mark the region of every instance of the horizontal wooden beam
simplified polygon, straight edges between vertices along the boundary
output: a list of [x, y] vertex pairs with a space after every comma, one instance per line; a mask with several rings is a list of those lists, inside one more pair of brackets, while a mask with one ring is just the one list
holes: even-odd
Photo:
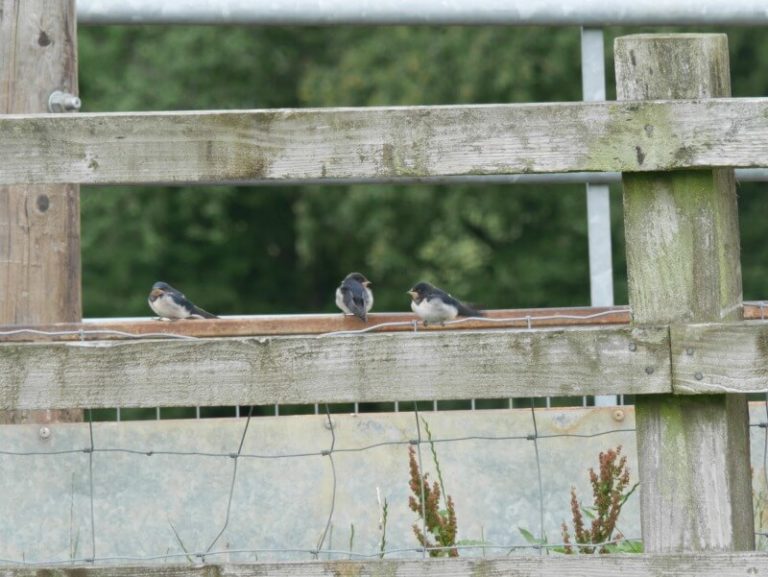
[[190, 577], [323, 577], [330, 575], [385, 577], [456, 577], [520, 575], [531, 577], [615, 577], [656, 577], [660, 575], [673, 575], [677, 577], [742, 577], [746, 575], [764, 575], [768, 570], [768, 557], [762, 552], [651, 555], [575, 555], [527, 556], [439, 559], [393, 559], [362, 561], [347, 560], [245, 564], [167, 565], [149, 564], [138, 566], [68, 566], [59, 568], [7, 567], [0, 569], [0, 577], [37, 577], [42, 574], [53, 577], [131, 577], [135, 576]]
[[[354, 317], [332, 314], [263, 315], [228, 317], [216, 320], [194, 320], [174, 322], [161, 322], [155, 319], [137, 318], [87, 320], [81, 323], [60, 323], [48, 325], [0, 325], [0, 342], [65, 341], [88, 340], [123, 340], [142, 336], [221, 337], [321, 334], [336, 332], [413, 332], [417, 318], [411, 313], [371, 313], [368, 324], [364, 324]], [[610, 307], [578, 307], [486, 310], [484, 320], [462, 319], [444, 326], [436, 325], [425, 327], [417, 323], [418, 331], [473, 330], [495, 328], [530, 328], [629, 324], [630, 312], [626, 306]], [[757, 304], [744, 304], [744, 319], [765, 319], [768, 314], [768, 307]]]
[[118, 319], [44, 325], [12, 325], [0, 326], [0, 342], [99, 340], [122, 340], [133, 336], [152, 335], [184, 336], [197, 338], [278, 335], [323, 334], [337, 332], [397, 332], [461, 330], [471, 330], [495, 328], [536, 328], [558, 326], [586, 326], [626, 324], [630, 321], [628, 307], [569, 307], [565, 308], [551, 308], [487, 310], [483, 319], [460, 319], [446, 324], [425, 327], [413, 313], [371, 313], [367, 324], [354, 317], [340, 314], [265, 315], [234, 317], [212, 320], [199, 319], [170, 322], [161, 322], [155, 319]]
[[257, 110], [240, 111], [164, 112], [0, 116], [0, 184], [67, 183], [94, 184], [125, 183], [141, 184], [160, 183], [365, 178], [593, 171], [666, 171], [674, 169], [717, 166], [750, 167], [768, 166], [768, 98], [698, 100], [694, 101], [666, 101], [398, 107]]
[[[141, 321], [96, 322], [68, 325], [8, 327], [0, 346], [0, 409], [71, 408], [75, 407], [213, 405], [414, 400], [608, 394], [768, 392], [768, 361], [762, 343], [768, 342], [768, 324], [760, 322], [722, 323], [674, 326], [668, 339], [666, 328], [630, 329], [626, 309], [568, 309], [490, 310], [491, 319], [507, 319], [490, 331], [487, 320], [426, 329], [419, 325], [415, 335], [411, 315], [385, 313], [374, 316], [368, 328], [387, 320], [375, 332], [355, 333], [363, 323], [337, 315], [305, 315], [177, 322]], [[744, 307], [747, 318], [760, 318], [763, 312], [759, 306]], [[27, 331], [61, 331], [58, 336]], [[183, 339], [158, 339], [166, 333]], [[529, 319], [533, 330], [509, 330], [528, 327]]]
[[744, 303], [743, 308], [743, 318], [746, 320], [764, 320], [768, 319], [768, 301], [764, 302], [756, 302]]
[[201, 406], [264, 404], [368, 402], [610, 394], [637, 394], [670, 392], [669, 340], [667, 327], [635, 329], [621, 326], [523, 330], [452, 331], [329, 336], [293, 336], [182, 340], [155, 340], [31, 343], [7, 343], [0, 345], [0, 409]]
[[754, 393], [768, 392], [768, 323], [760, 322], [740, 323], [708, 323], [671, 326], [672, 342], [673, 389], [676, 394], [698, 394], [731, 392]]

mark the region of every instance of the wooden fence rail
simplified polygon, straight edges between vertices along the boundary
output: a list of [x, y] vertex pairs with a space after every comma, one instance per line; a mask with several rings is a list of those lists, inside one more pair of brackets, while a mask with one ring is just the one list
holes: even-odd
[[[278, 335], [316, 335], [337, 332], [398, 332], [462, 330], [580, 326], [598, 326], [630, 323], [628, 307], [568, 307], [563, 308], [501, 309], [483, 311], [485, 319], [461, 319], [457, 322], [425, 327], [413, 313], [370, 313], [366, 325], [354, 317], [340, 314], [286, 314], [235, 316], [212, 320], [197, 319], [193, 321], [163, 322], [149, 318], [106, 319], [86, 321], [79, 323], [57, 323], [49, 325], [0, 325], [0, 343], [11, 342], [75, 340], [123, 340], [134, 336], [166, 334], [170, 336], [209, 337], [263, 336]], [[753, 314], [761, 315], [757, 309]]]
[[[0, 325], [0, 343], [46, 341], [122, 340], [165, 335], [172, 337], [240, 337], [255, 336], [318, 335], [335, 332], [360, 333], [364, 332], [378, 333], [423, 331], [428, 332], [516, 328], [533, 328], [551, 327], [623, 325], [630, 324], [630, 311], [626, 306], [515, 309], [498, 309], [484, 311], [485, 319], [462, 319], [458, 322], [424, 327], [413, 313], [371, 313], [367, 324], [363, 325], [355, 318], [338, 314], [288, 314], [231, 316], [215, 320], [197, 320], [190, 322], [159, 322], [153, 318], [92, 319], [77, 323], [59, 323], [44, 325]], [[743, 310], [744, 320], [768, 320], [768, 306], [745, 304]]]
[[667, 327], [634, 329], [628, 327], [466, 331], [374, 334], [355, 336], [296, 336], [184, 340], [159, 340], [0, 344], [0, 408], [139, 407], [197, 405], [209, 406], [286, 403], [407, 401], [412, 400], [487, 398], [671, 392], [668, 331]]
[[244, 564], [170, 565], [113, 566], [99, 567], [84, 566], [38, 569], [30, 567], [0, 568], [0, 577], [126, 577], [142, 575], [149, 577], [326, 577], [330, 575], [349, 577], [493, 577], [497, 576], [556, 577], [672, 577], [742, 577], [746, 575], [764, 575], [768, 570], [768, 555], [756, 553], [711, 553], [701, 554], [570, 556], [540, 556], [467, 559], [383, 560], [359, 561], [354, 560]]
[[66, 115], [9, 115], [0, 117], [0, 184], [62, 183], [97, 184], [133, 184], [270, 180], [441, 176], [448, 175], [536, 173], [591, 171], [656, 171], [691, 168], [768, 166], [768, 98], [743, 98], [700, 101], [598, 102], [543, 104], [181, 112], [113, 113]]
[[635, 327], [624, 326], [440, 331], [355, 334], [206, 338], [171, 340], [146, 337], [136, 340], [0, 343], [0, 409], [23, 409], [180, 406], [185, 405], [220, 406], [255, 404], [377, 402], [560, 396], [673, 393], [680, 395], [768, 392], [768, 358], [764, 344], [768, 339], [768, 322], [744, 322]]

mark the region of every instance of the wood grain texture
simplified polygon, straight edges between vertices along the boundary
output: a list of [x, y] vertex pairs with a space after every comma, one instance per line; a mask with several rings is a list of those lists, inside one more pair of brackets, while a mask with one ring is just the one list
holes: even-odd
[[[748, 550], [754, 548], [747, 403], [745, 395], [713, 395], [690, 398], [663, 395], [638, 397], [636, 404], [638, 454], [641, 482], [641, 526], [646, 552], [712, 550]], [[732, 169], [720, 169], [711, 171], [639, 174], [623, 174], [629, 300], [635, 324], [739, 320], [742, 313], [742, 301], [738, 215]], [[664, 98], [705, 98], [730, 96], [727, 37], [720, 34], [631, 35], [614, 40], [618, 99], [626, 100]], [[637, 148], [639, 158], [646, 149]]]
[[670, 392], [669, 340], [667, 328], [587, 327], [560, 329], [421, 332], [318, 337], [272, 337], [219, 339], [66, 343], [9, 343], [0, 345], [0, 408], [28, 409], [39, 408], [104, 407], [205, 406], [289, 403], [398, 401], [440, 399], [493, 398]]
[[[32, 179], [18, 186], [0, 186], [0, 324], [31, 323], [79, 322], [81, 318], [81, 289], [79, 187], [75, 185], [43, 184]], [[46, 111], [49, 94], [57, 89], [77, 95], [77, 70], [75, 0], [48, 1], [44, 0], [0, 0], [0, 113], [38, 113]], [[47, 411], [42, 413], [0, 414], [0, 422], [40, 422], [81, 420], [82, 412], [58, 413]]]
[[746, 319], [764, 320], [768, 319], [768, 300], [759, 304], [753, 303], [755, 302], [745, 303], [743, 307], [743, 318]]
[[484, 310], [485, 318], [477, 320], [463, 319], [457, 322], [425, 327], [413, 313], [371, 313], [367, 324], [354, 317], [340, 314], [262, 315], [210, 320], [193, 320], [177, 322], [163, 322], [153, 319], [124, 319], [89, 321], [81, 323], [59, 323], [51, 325], [16, 325], [0, 326], [0, 342], [95, 340], [121, 340], [135, 336], [164, 334], [197, 337], [220, 337], [306, 334], [322, 334], [341, 331], [400, 332], [414, 332], [414, 322], [418, 331], [426, 332], [507, 328], [531, 328], [561, 326], [592, 326], [629, 323], [629, 313], [627, 307], [569, 307], [561, 308]]
[[[0, 317], [0, 323], [46, 323], [79, 321], [81, 317], [80, 276], [80, 261], [79, 192], [77, 186], [35, 186], [51, 181], [35, 181], [31, 179], [22, 186], [0, 187]], [[76, 43], [74, 1], [48, 2], [41, 0], [0, 0], [0, 113], [29, 113], [47, 111], [48, 95], [56, 89], [77, 93]]]
[[[672, 174], [659, 173], [623, 175], [625, 228], [629, 299], [635, 323], [714, 321], [740, 319], [742, 303], [739, 239], [735, 189], [725, 170], [712, 171], [682, 171]], [[723, 186], [723, 177], [729, 183]]]
[[652, 171], [715, 166], [751, 167], [768, 165], [768, 98], [695, 102], [616, 102], [368, 108], [288, 109], [236, 111], [113, 113], [66, 115], [16, 115], [0, 117], [0, 184], [61, 183], [99, 184], [110, 183], [160, 183], [292, 179], [366, 178], [591, 171]]
[[[635, 323], [733, 320], [741, 318], [742, 296], [738, 212], [733, 170], [724, 169], [711, 171], [678, 171], [673, 174], [623, 174], [625, 223], [629, 298]], [[706, 98], [730, 96], [730, 80], [727, 37], [721, 34], [692, 34], [626, 36], [615, 41], [618, 99], [637, 100], [657, 98]]]
[[[412, 332], [415, 315], [408, 313], [370, 313], [369, 323], [364, 325], [355, 318], [338, 314], [263, 315], [227, 317], [216, 320], [196, 320], [180, 322], [160, 322], [154, 319], [135, 318], [87, 320], [81, 323], [59, 323], [48, 325], [0, 325], [0, 342], [68, 341], [91, 340], [123, 340], [144, 335], [164, 334], [203, 338], [208, 337], [223, 337], [322, 334], [332, 332], [370, 330], [374, 332]], [[630, 323], [630, 312], [626, 306], [610, 307], [583, 307], [485, 310], [486, 317], [494, 321], [470, 320], [445, 326], [433, 325], [425, 328], [420, 323], [417, 330], [429, 332], [499, 328], [527, 328], [530, 320], [530, 328], [577, 326], [623, 325]], [[768, 306], [744, 304], [744, 319], [768, 320]]]
[[88, 566], [46, 567], [0, 567], [0, 577], [161, 577], [447, 577], [489, 577], [514, 576], [537, 577], [647, 577], [742, 577], [746, 575], [765, 575], [768, 570], [768, 556], [762, 553], [710, 554], [691, 555], [663, 555], [539, 556], [463, 559], [410, 559], [358, 561], [353, 560], [242, 564], [111, 566], [96, 567]]
[[742, 323], [712, 323], [677, 325], [671, 326], [672, 344], [673, 387], [675, 393], [681, 395], [709, 393], [757, 393], [768, 392], [768, 323], [760, 322]]

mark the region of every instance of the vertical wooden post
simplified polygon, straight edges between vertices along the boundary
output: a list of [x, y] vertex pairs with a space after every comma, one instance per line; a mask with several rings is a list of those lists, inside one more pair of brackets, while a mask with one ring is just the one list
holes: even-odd
[[[81, 291], [79, 187], [74, 185], [20, 186], [0, 187], [0, 324], [29, 324], [81, 321]], [[75, 0], [0, 0], [0, 113], [47, 112], [49, 95], [57, 90], [77, 95], [77, 56]], [[79, 419], [82, 412], [45, 411], [32, 414], [0, 413], [0, 422], [39, 421]]]
[[[754, 549], [747, 403], [743, 394], [684, 397], [665, 395], [639, 397], [636, 404], [638, 452], [641, 482], [641, 525], [646, 552]], [[719, 169], [708, 171], [684, 171], [669, 173], [624, 173], [623, 178], [629, 297], [634, 324], [738, 320], [742, 318], [742, 297], [737, 203], [732, 169]], [[699, 98], [731, 96], [727, 36], [718, 34], [674, 34], [670, 35], [634, 35], [615, 39], [617, 95], [620, 100]], [[665, 137], [663, 117], [649, 124], [636, 146], [638, 164], [654, 141]]]

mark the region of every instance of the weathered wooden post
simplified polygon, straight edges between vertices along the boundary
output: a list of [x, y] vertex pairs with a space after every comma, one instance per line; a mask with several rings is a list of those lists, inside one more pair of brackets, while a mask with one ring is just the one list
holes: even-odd
[[[0, 186], [0, 324], [30, 324], [81, 321], [81, 293], [79, 187], [74, 185], [30, 186]], [[0, 112], [5, 114], [47, 112], [49, 96], [56, 90], [77, 95], [76, 17], [74, 0], [0, 0]], [[27, 420], [44, 421], [79, 416], [81, 412], [46, 412], [34, 414], [0, 413], [0, 422]]]
[[[641, 481], [641, 526], [647, 552], [711, 550], [748, 550], [754, 547], [747, 402], [744, 395], [727, 394], [687, 397], [664, 395], [638, 397], [636, 405], [639, 466]], [[738, 219], [733, 170], [724, 169], [662, 173], [624, 173], [623, 178], [629, 297], [635, 325], [739, 320], [743, 316]], [[701, 98], [731, 96], [727, 36], [718, 34], [675, 34], [671, 35], [634, 35], [615, 39], [617, 95], [622, 100]], [[635, 147], [638, 167], [657, 139], [667, 138], [664, 118], [650, 119]], [[686, 142], [679, 142], [680, 156], [685, 158]]]

